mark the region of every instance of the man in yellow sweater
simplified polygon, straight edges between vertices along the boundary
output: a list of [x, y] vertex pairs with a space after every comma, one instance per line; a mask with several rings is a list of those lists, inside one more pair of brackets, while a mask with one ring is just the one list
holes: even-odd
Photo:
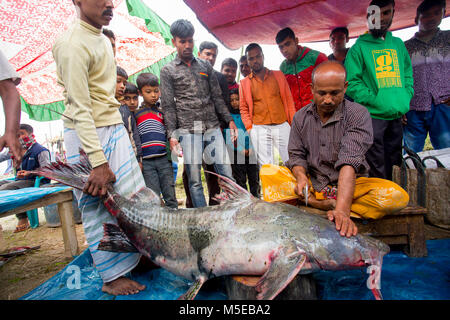
[[83, 191], [74, 191], [82, 215], [85, 234], [94, 263], [104, 283], [102, 290], [113, 295], [122, 295], [135, 294], [146, 287], [124, 276], [135, 267], [141, 258], [139, 253], [119, 253], [96, 250], [103, 234], [103, 223], [117, 224], [116, 219], [108, 213], [99, 197], [105, 195], [108, 185], [113, 183], [115, 190], [124, 196], [128, 196], [142, 188], [145, 184], [118, 109], [120, 105], [115, 97], [116, 75], [116, 65], [110, 41], [102, 33], [102, 27], [108, 25], [113, 16], [113, 4], [111, 0], [73, 0], [79, 17], [72, 26], [56, 40], [52, 51], [57, 67], [58, 83], [64, 87], [65, 105], [64, 120], [64, 139], [69, 163], [79, 162], [79, 147], [86, 152], [93, 169]]

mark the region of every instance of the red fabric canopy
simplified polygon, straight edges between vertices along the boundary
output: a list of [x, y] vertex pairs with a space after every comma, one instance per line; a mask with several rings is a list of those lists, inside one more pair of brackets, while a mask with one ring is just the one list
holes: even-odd
[[[263, 44], [275, 44], [275, 37], [278, 31], [286, 27], [292, 28], [301, 43], [328, 40], [330, 31], [335, 27], [342, 26], [347, 26], [350, 32], [350, 37], [357, 37], [367, 31], [366, 14], [369, 0], [242, 0], [183, 0], [196, 14], [198, 19], [222, 44], [230, 49], [237, 49], [252, 42]], [[422, 0], [396, 0], [395, 14], [391, 30], [396, 30], [414, 26], [414, 19], [416, 15], [416, 9]]]

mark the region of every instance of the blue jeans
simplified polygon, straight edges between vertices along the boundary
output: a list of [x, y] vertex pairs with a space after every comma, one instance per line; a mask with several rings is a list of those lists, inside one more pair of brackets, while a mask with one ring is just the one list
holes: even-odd
[[143, 159], [143, 175], [146, 186], [154, 191], [158, 196], [162, 193], [164, 201], [166, 206], [172, 208], [178, 208], [178, 203], [176, 198], [175, 185], [173, 175], [173, 171], [172, 162], [165, 156], [147, 159]]
[[205, 200], [201, 177], [202, 160], [204, 159], [205, 163], [213, 165], [216, 173], [229, 178], [234, 181], [229, 158], [221, 131], [217, 128], [208, 130], [204, 133], [181, 133], [179, 140], [182, 148], [185, 167], [187, 175], [192, 204], [194, 208], [203, 207], [207, 205]]
[[416, 152], [420, 152], [423, 150], [427, 134], [429, 133], [431, 142], [434, 149], [441, 149], [450, 147], [450, 106], [443, 104], [434, 105], [432, 102], [431, 111], [418, 111], [412, 110], [407, 113], [407, 124], [404, 128], [404, 145]]

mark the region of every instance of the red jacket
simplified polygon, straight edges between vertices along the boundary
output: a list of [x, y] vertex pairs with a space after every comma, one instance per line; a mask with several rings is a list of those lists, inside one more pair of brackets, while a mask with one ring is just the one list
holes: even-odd
[[280, 66], [280, 70], [284, 73], [292, 94], [295, 104], [296, 111], [312, 102], [313, 97], [311, 89], [311, 77], [313, 69], [322, 62], [328, 60], [326, 55], [318, 51], [305, 47], [300, 47], [299, 45], [300, 52], [295, 64], [285, 59]]

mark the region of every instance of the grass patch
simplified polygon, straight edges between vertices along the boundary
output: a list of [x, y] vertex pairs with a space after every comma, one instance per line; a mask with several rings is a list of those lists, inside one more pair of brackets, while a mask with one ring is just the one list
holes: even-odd
[[432, 150], [434, 149], [431, 143], [431, 141], [429, 135], [427, 135], [427, 138], [426, 138], [424, 147], [423, 151], [427, 151]]

